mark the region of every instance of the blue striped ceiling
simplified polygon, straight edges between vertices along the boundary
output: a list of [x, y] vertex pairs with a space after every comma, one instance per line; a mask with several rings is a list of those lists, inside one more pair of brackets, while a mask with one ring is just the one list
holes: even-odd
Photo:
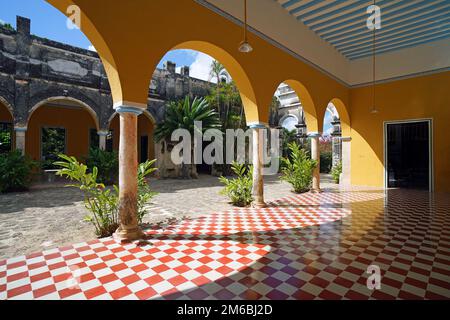
[[[373, 44], [373, 32], [367, 28], [366, 23], [368, 15], [366, 11], [368, 6], [373, 4], [373, 0], [274, 0], [278, 3], [297, 19], [334, 47], [347, 58], [351, 60], [372, 56]], [[380, 54], [445, 39], [450, 39], [450, 0], [377, 0], [376, 4], [381, 7], [381, 29], [376, 31], [376, 53]]]

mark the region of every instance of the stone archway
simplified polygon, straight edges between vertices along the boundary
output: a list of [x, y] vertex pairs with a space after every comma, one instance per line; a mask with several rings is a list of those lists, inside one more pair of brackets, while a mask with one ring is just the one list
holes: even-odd
[[14, 145], [14, 135], [13, 131], [14, 125], [14, 119], [12, 106], [2, 97], [0, 95], [0, 153], [8, 152], [12, 150]]
[[29, 111], [26, 125], [25, 146], [26, 153], [35, 160], [42, 160], [46, 157], [43, 147], [43, 131], [56, 130], [63, 136], [59, 144], [64, 143], [64, 153], [80, 158], [87, 156], [89, 149], [96, 140], [99, 128], [99, 122], [96, 112], [88, 105], [84, 102], [71, 97], [58, 96], [48, 98], [38, 102]]

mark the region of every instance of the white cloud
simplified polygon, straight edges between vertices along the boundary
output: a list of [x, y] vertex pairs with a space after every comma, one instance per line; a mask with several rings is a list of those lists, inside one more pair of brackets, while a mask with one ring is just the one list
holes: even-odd
[[[212, 62], [214, 59], [208, 55], [205, 54], [200, 52], [196, 52], [195, 59], [195, 60], [190, 66], [190, 76], [196, 78], [207, 81], [210, 80], [210, 77], [209, 75], [210, 71], [210, 66]], [[214, 79], [211, 79], [212, 82], [218, 82]]]
[[5, 24], [5, 23], [1, 18], [0, 20], [0, 24]]
[[88, 48], [88, 50], [96, 52], [96, 50], [94, 46], [93, 45], [89, 45]]

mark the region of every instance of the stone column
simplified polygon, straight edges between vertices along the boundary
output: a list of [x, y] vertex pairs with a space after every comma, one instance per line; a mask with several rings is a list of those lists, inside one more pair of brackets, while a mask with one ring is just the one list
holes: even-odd
[[263, 172], [264, 140], [263, 142], [264, 135], [265, 125], [261, 124], [255, 124], [250, 126], [252, 130], [252, 151], [253, 173], [253, 179], [252, 194], [254, 199], [252, 205], [253, 207], [258, 208], [266, 207], [266, 203], [264, 201], [264, 185]]
[[350, 186], [351, 184], [351, 137], [341, 137], [342, 145], [342, 155], [341, 153], [342, 159], [342, 172], [340, 178], [340, 185], [343, 186]]
[[317, 166], [314, 170], [313, 173], [312, 188], [311, 192], [321, 192], [320, 187], [320, 152], [319, 141], [320, 133], [316, 132], [313, 132], [308, 134], [311, 140], [311, 157], [312, 159], [317, 161]]
[[102, 150], [106, 150], [106, 140], [108, 133], [108, 131], [106, 130], [99, 130], [97, 133], [99, 137], [99, 148]]
[[14, 126], [15, 136], [15, 149], [17, 150], [21, 150], [23, 156], [24, 154], [25, 156], [25, 139], [27, 128], [28, 127], [20, 127], [16, 126], [15, 128]]
[[120, 130], [119, 153], [119, 214], [120, 224], [118, 229], [114, 234], [114, 238], [121, 241], [132, 241], [142, 238], [144, 235], [138, 225], [137, 216], [137, 168], [138, 164], [137, 145], [137, 116], [144, 111], [141, 107], [121, 106], [115, 108], [120, 117]]

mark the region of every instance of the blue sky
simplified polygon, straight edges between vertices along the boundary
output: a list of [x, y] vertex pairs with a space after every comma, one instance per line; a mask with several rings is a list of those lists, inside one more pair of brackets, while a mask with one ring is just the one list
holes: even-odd
[[[31, 19], [31, 33], [38, 36], [65, 43], [78, 47], [87, 49], [92, 46], [90, 42], [80, 30], [67, 28], [67, 18], [59, 11], [43, 0], [0, 0], [0, 22], [10, 24], [15, 28], [17, 15], [23, 16]], [[169, 52], [163, 57], [158, 65], [161, 68], [164, 61], [169, 60], [175, 62], [178, 67], [186, 65], [191, 67], [190, 72], [191, 76], [205, 80], [209, 80], [209, 66], [212, 60], [210, 56], [202, 53], [190, 50], [175, 50]], [[325, 117], [324, 132], [330, 129], [330, 117], [328, 112]]]

